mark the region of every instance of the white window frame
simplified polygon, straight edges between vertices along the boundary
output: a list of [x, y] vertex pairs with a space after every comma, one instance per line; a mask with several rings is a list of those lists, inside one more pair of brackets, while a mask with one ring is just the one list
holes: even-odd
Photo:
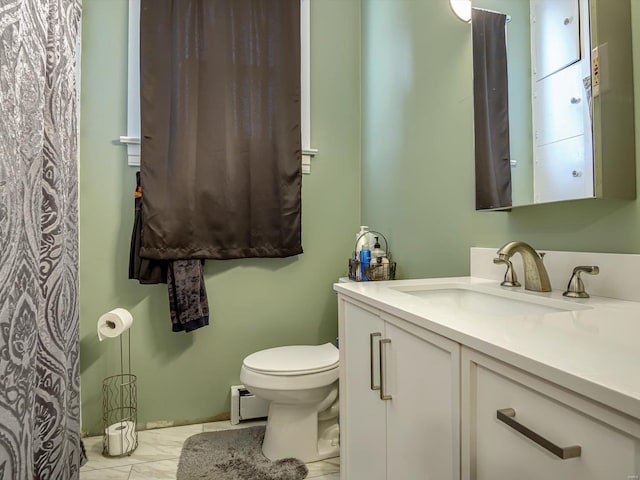
[[[127, 145], [128, 165], [138, 167], [140, 166], [140, 129], [140, 87], [139, 44], [140, 0], [129, 0], [129, 26], [128, 49], [128, 93], [127, 136], [120, 136], [120, 142]], [[319, 152], [311, 147], [311, 100], [310, 45], [310, 0], [301, 0], [301, 129], [302, 151], [302, 173], [310, 174], [310, 160]]]

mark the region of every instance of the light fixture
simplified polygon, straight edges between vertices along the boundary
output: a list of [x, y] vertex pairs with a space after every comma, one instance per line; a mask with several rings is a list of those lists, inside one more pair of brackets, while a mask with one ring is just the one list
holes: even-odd
[[459, 19], [467, 23], [471, 22], [471, 0], [449, 0], [450, 6], [452, 10]]

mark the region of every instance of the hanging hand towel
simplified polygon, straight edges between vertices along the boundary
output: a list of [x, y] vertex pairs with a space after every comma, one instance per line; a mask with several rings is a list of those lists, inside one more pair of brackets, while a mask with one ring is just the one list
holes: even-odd
[[134, 225], [131, 239], [129, 265], [129, 279], [137, 279], [140, 284], [150, 284], [167, 283], [167, 261], [144, 258], [140, 257], [140, 248], [142, 225], [142, 191], [140, 177], [140, 172], [136, 172], [135, 211]]
[[169, 261], [167, 279], [172, 327], [173, 332], [185, 331], [189, 332], [209, 324], [209, 310], [203, 272], [204, 261], [198, 260], [175, 260]]

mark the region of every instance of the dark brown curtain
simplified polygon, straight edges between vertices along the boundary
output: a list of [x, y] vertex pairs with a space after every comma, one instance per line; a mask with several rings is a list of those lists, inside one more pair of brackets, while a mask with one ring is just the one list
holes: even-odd
[[476, 210], [512, 206], [512, 200], [509, 133], [509, 117], [506, 36], [505, 29], [506, 15], [473, 8], [472, 13], [474, 93], [475, 166], [476, 178]]
[[142, 212], [141, 257], [157, 259], [222, 259], [248, 257], [284, 257], [302, 253], [301, 238], [300, 37], [300, 0], [142, 0], [140, 34], [142, 150], [141, 180], [144, 197]]

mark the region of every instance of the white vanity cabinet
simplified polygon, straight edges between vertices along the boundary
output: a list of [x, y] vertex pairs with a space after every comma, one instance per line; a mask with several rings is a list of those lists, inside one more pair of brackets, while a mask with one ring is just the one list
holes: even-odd
[[460, 364], [460, 345], [408, 322], [339, 295], [340, 373], [341, 480], [413, 480], [424, 479], [451, 480], [460, 478], [459, 434]]
[[[506, 293], [498, 282], [492, 283], [473, 277], [376, 282], [380, 285], [336, 285], [339, 304], [341, 480], [640, 480], [640, 381], [634, 370], [640, 361], [640, 303], [593, 296], [588, 304], [567, 301], [559, 291], [546, 294]], [[443, 292], [472, 291], [511, 301], [532, 299], [541, 306], [570, 307], [572, 310], [506, 315], [503, 310], [483, 311], [480, 305], [439, 304], [432, 298], [415, 294], [435, 290]]]
[[592, 480], [617, 479], [624, 480], [637, 479], [640, 474], [640, 425], [624, 415], [546, 381], [472, 350], [462, 347], [462, 478], [466, 480], [565, 480], [569, 479]]

